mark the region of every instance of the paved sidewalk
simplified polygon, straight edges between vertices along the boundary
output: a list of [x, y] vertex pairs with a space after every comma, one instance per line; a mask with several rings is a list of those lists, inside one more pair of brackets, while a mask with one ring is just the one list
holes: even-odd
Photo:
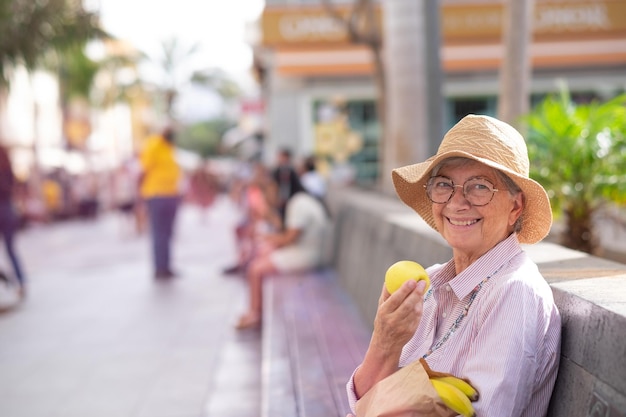
[[[168, 283], [155, 283], [150, 274], [148, 236], [133, 236], [116, 214], [104, 214], [97, 221], [80, 220], [27, 229], [18, 236], [18, 244], [30, 281], [28, 297], [19, 307], [0, 313], [0, 417], [258, 417], [260, 408], [260, 331], [237, 333], [231, 326], [247, 301], [246, 284], [242, 278], [222, 276], [220, 270], [235, 260], [232, 230], [237, 211], [227, 198], [221, 197], [203, 219], [196, 206], [183, 206], [178, 222], [173, 265], [182, 276]], [[0, 266], [8, 265], [0, 256]]]

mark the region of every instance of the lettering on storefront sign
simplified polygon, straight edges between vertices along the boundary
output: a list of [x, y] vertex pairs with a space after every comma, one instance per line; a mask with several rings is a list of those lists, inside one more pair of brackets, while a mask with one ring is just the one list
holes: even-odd
[[581, 3], [581, 5], [565, 7], [554, 6], [546, 7], [538, 10], [538, 15], [534, 23], [536, 30], [545, 31], [577, 31], [593, 29], [610, 29], [611, 25], [606, 6], [602, 4], [586, 5]]
[[[533, 25], [533, 32], [540, 37], [545, 34], [551, 37], [562, 35], [567, 36], [574, 34], [602, 33], [607, 35], [616, 34], [622, 34], [626, 28], [626, 3], [622, 2], [609, 0], [603, 1], [598, 0], [592, 4], [588, 3], [561, 2], [548, 4], [540, 3], [536, 4]], [[482, 6], [455, 5], [443, 6], [442, 11], [442, 31], [444, 39], [465, 41], [469, 38], [499, 39], [504, 24], [503, 19], [504, 8], [500, 4], [487, 4]]]
[[320, 16], [284, 16], [279, 23], [279, 27], [280, 33], [284, 39], [289, 41], [321, 39], [325, 40], [336, 39], [341, 39], [346, 37], [346, 32], [340, 24], [330, 17]]
[[[345, 27], [321, 7], [307, 7], [300, 10], [295, 10], [291, 8], [265, 8], [262, 17], [262, 33], [264, 45], [341, 45], [350, 43], [349, 35]], [[351, 12], [350, 8], [337, 6], [337, 12], [344, 18], [349, 17]], [[375, 11], [378, 26], [382, 26], [382, 13], [379, 6]]]
[[452, 9], [448, 11], [445, 8], [442, 17], [443, 32], [451, 34], [457, 31], [464, 34], [468, 32], [476, 34], [476, 31], [487, 32], [499, 31], [502, 24], [502, 12], [500, 8], [490, 9], [485, 8], [473, 12], [468, 10], [456, 10]]

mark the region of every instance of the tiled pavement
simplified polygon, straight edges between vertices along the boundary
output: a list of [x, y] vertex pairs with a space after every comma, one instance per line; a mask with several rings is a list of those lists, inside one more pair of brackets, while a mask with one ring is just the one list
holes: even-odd
[[[195, 206], [183, 206], [178, 220], [174, 251], [174, 264], [181, 276], [168, 283], [155, 283], [150, 274], [148, 236], [134, 236], [117, 214], [106, 214], [94, 221], [80, 220], [30, 228], [20, 233], [17, 244], [30, 280], [28, 298], [18, 307], [0, 313], [0, 417], [258, 417], [260, 406], [260, 331], [238, 334], [231, 326], [248, 299], [243, 278], [222, 276], [220, 270], [235, 259], [232, 229], [237, 212], [228, 199], [222, 196], [204, 218]], [[0, 266], [6, 267], [6, 260], [0, 256]], [[1, 298], [9, 303], [5, 292]]]

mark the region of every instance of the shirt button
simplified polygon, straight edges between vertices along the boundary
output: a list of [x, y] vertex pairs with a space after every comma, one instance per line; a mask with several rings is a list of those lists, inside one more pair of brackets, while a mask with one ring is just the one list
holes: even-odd
[[443, 317], [446, 318], [447, 317], [447, 313], [443, 313]]
[[447, 290], [445, 291], [450, 291], [451, 289], [452, 288], [448, 285], [446, 285], [445, 289]]

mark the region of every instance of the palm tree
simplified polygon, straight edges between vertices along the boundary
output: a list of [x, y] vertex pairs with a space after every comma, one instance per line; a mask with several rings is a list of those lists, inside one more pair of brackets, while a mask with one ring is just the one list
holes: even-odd
[[[96, 71], [95, 65], [84, 55], [84, 47], [90, 39], [107, 37], [106, 33], [100, 28], [97, 14], [84, 10], [81, 0], [50, 0], [43, 2], [35, 2], [28, 0], [2, 0], [0, 4], [0, 94], [4, 93], [9, 86], [10, 72], [16, 67], [23, 64], [29, 72], [38, 68], [52, 69], [58, 73], [63, 97], [76, 94], [85, 95], [90, 86]], [[35, 108], [35, 116], [39, 112]]]
[[562, 245], [596, 255], [600, 248], [594, 222], [601, 211], [616, 203], [623, 205], [626, 201], [626, 175], [624, 169], [626, 165], [626, 93], [606, 101], [594, 100], [588, 103], [576, 104], [565, 89], [558, 95], [549, 95], [522, 118], [528, 129], [529, 155], [531, 159], [531, 176], [547, 188], [556, 218], [564, 217], [565, 229], [562, 236]]
[[0, 4], [0, 84], [7, 86], [9, 71], [17, 65], [24, 65], [27, 69], [31, 70], [37, 67], [42, 59], [48, 51], [63, 49], [71, 45], [82, 44], [90, 39], [105, 36], [105, 32], [100, 29], [97, 14], [84, 10], [81, 0], [50, 0], [46, 1], [18, 0], [2, 0]]
[[173, 107], [181, 89], [190, 79], [190, 74], [184, 70], [184, 64], [198, 52], [200, 45], [196, 43], [189, 47], [183, 46], [177, 38], [171, 38], [162, 42], [161, 47], [162, 55], [152, 60], [156, 61], [157, 67], [161, 71], [162, 79], [158, 88], [163, 94], [165, 103], [165, 112], [170, 120], [174, 120]]
[[174, 106], [182, 88], [189, 84], [206, 87], [214, 91], [225, 100], [240, 96], [241, 91], [238, 85], [227, 77], [223, 72], [215, 69], [209, 69], [190, 71], [186, 64], [200, 51], [200, 44], [196, 43], [190, 46], [183, 45], [177, 38], [171, 38], [161, 42], [161, 56], [149, 58], [155, 64], [155, 68], [161, 73], [156, 90], [163, 94], [166, 114], [169, 120], [175, 121]]
[[112, 106], [119, 102], [130, 102], [135, 95], [143, 93], [147, 87], [139, 75], [138, 67], [147, 57], [145, 54], [131, 47], [123, 42], [113, 40], [105, 45], [107, 51], [104, 57], [98, 63], [98, 76], [102, 84], [102, 88], [92, 91], [92, 96], [93, 104], [101, 108], [107, 108]]
[[210, 69], [206, 70], [195, 71], [191, 80], [193, 84], [208, 88], [215, 92], [223, 99], [227, 101], [241, 97], [242, 93], [241, 87], [233, 80], [229, 78], [225, 72], [219, 69]]
[[[81, 0], [52, 0], [42, 1], [20, 0], [1, 0], [0, 5], [0, 104], [6, 95], [10, 86], [11, 73], [17, 66], [23, 66], [30, 72], [42, 66], [45, 59], [50, 56], [51, 51], [59, 52], [84, 46], [87, 40], [106, 36], [105, 32], [99, 26], [98, 15], [84, 9]], [[34, 136], [32, 148], [34, 162], [33, 177], [34, 192], [39, 194], [40, 186], [40, 176], [38, 162], [38, 151], [37, 147], [38, 137]], [[34, 103], [34, 118], [37, 119], [39, 113], [38, 104]], [[0, 116], [4, 112], [0, 108]]]

